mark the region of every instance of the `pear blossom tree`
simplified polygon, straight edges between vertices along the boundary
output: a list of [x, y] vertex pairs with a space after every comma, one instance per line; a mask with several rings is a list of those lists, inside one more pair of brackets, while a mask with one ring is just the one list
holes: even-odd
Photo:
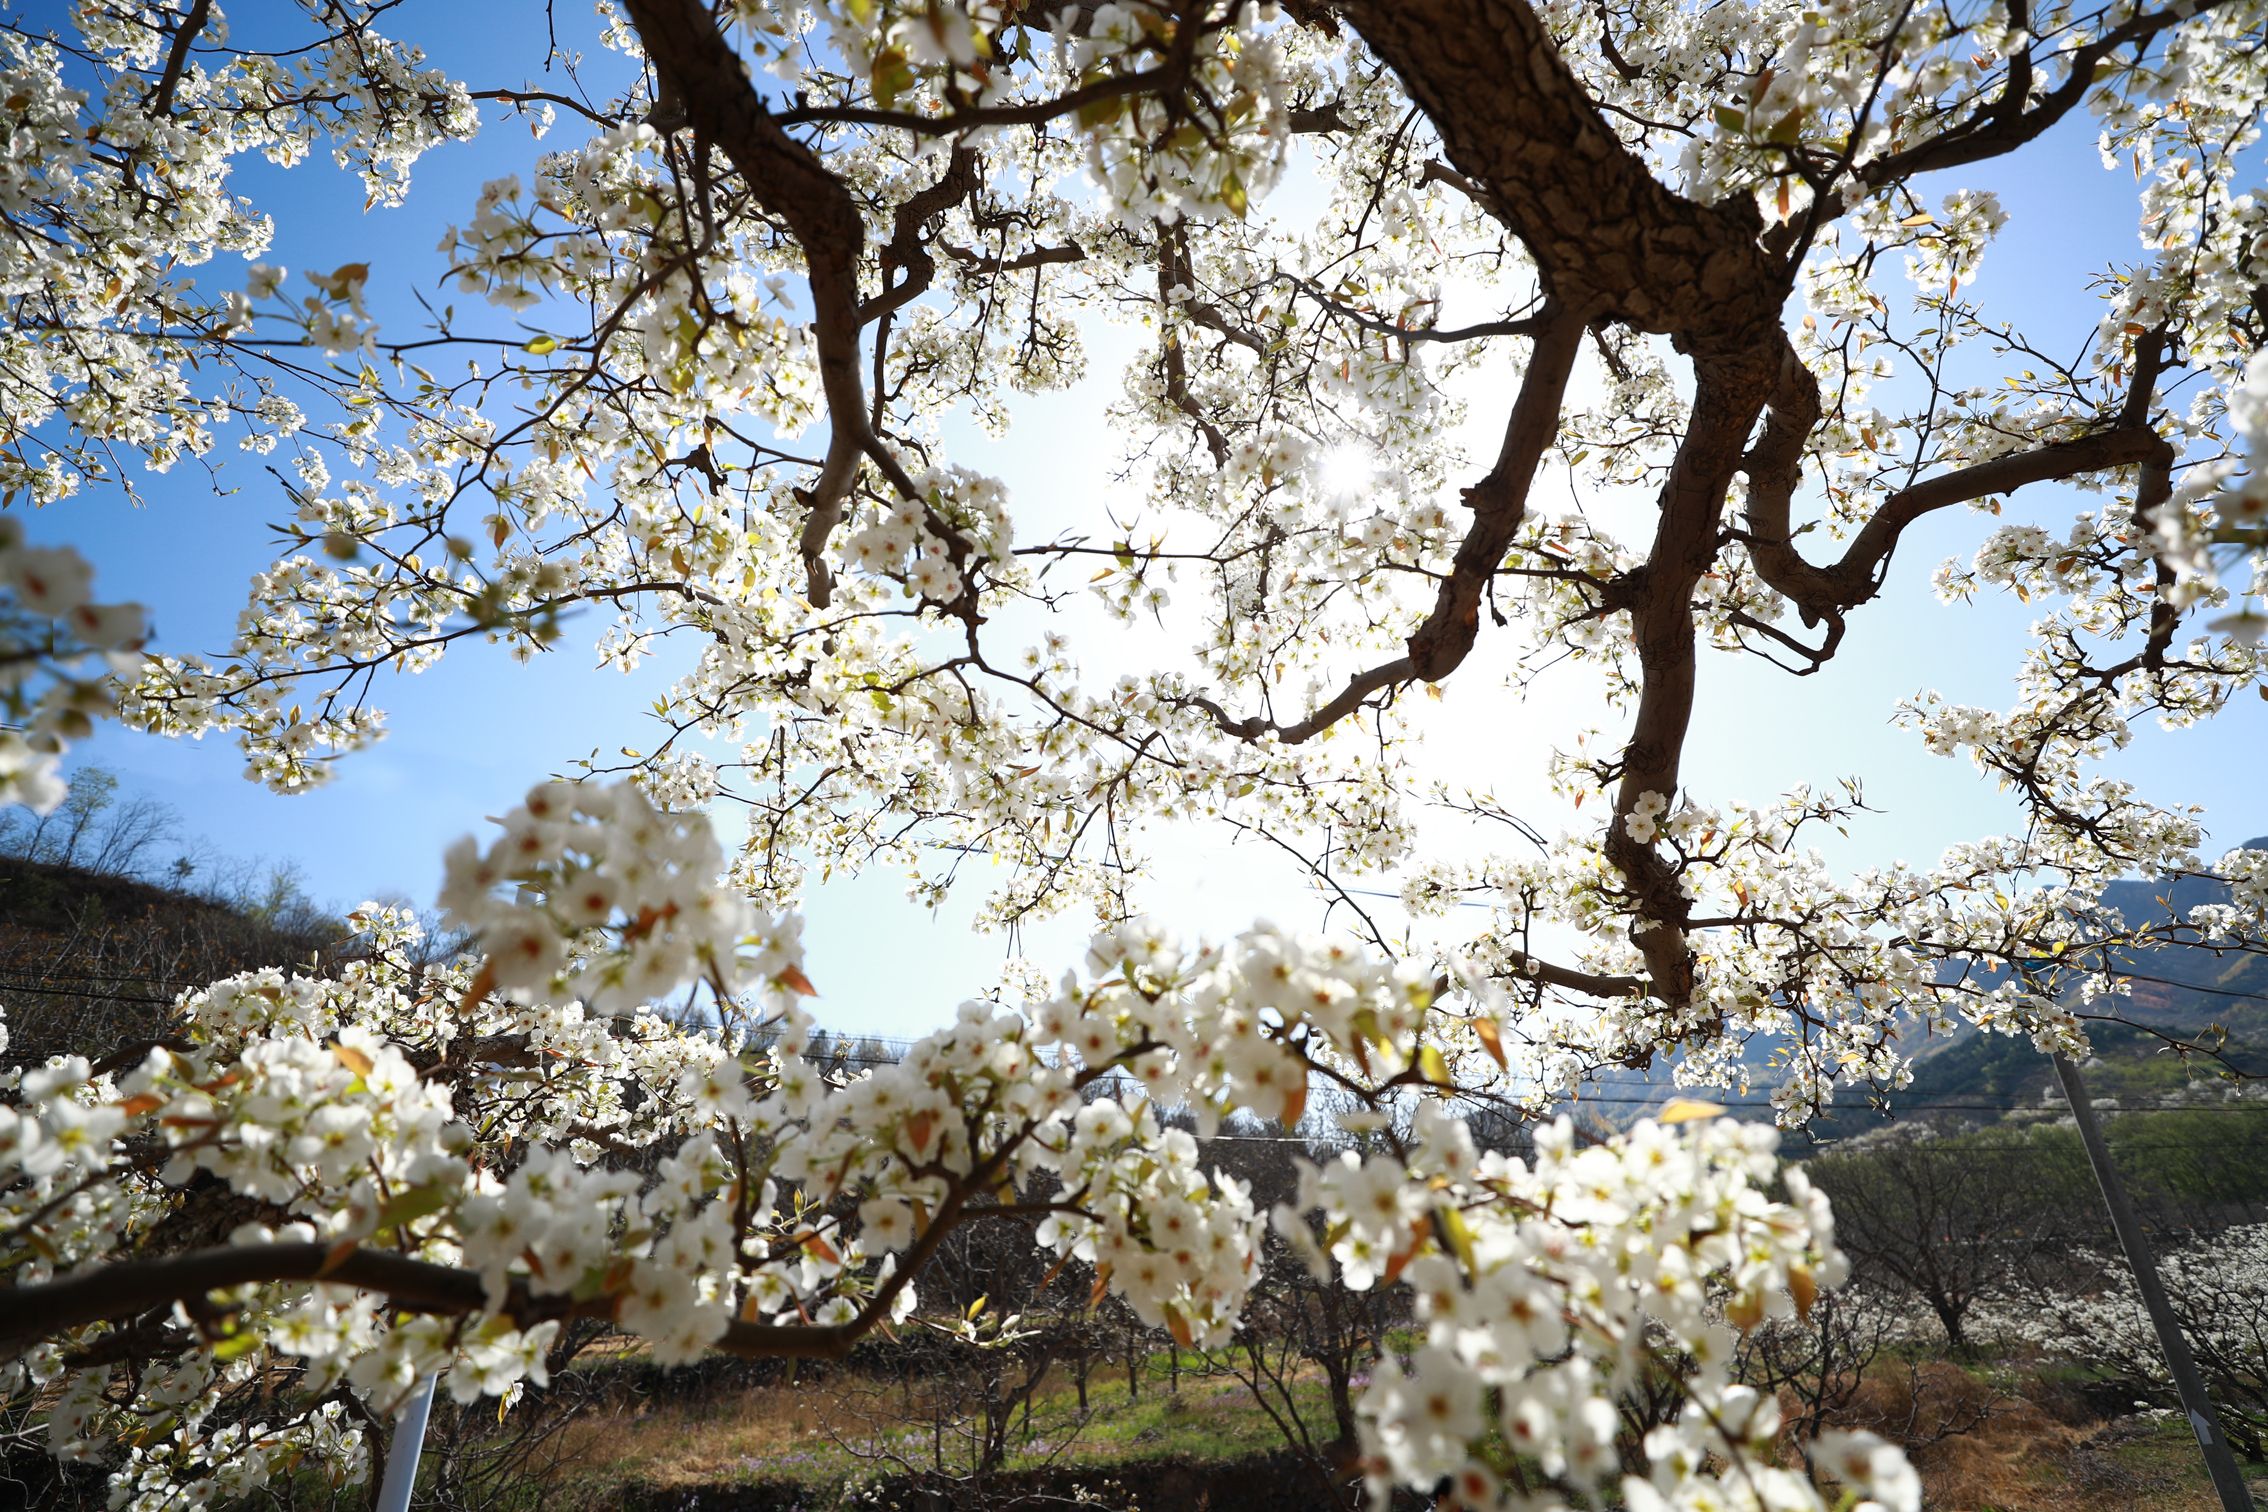
[[[2211, 1388], [2231, 1443], [2256, 1461], [2268, 1448], [2268, 1236], [2260, 1225], [2243, 1225], [2181, 1246], [2166, 1256], [2166, 1283], [2186, 1335]], [[2175, 1402], [2167, 1369], [2130, 1277], [2109, 1256], [2081, 1251], [2076, 1255], [2076, 1274], [2063, 1285], [2013, 1288], [1991, 1299], [1986, 1315], [2005, 1343], [2033, 1346], [2054, 1357], [2080, 1360], [2153, 1399], [2161, 1408]]]
[[[140, 730], [235, 736], [255, 781], [298, 792], [383, 733], [380, 680], [491, 644], [533, 657], [597, 609], [602, 655], [631, 666], [672, 633], [704, 648], [658, 706], [664, 737], [624, 767], [537, 786], [494, 835], [450, 852], [444, 908], [481, 946], [466, 968], [405, 974], [408, 920], [367, 910], [368, 953], [332, 978], [243, 975], [184, 1001], [185, 1035], [99, 1066], [67, 1055], [20, 1073], [0, 1108], [1, 1344], [59, 1453], [104, 1460], [121, 1506], [196, 1506], [288, 1472], [367, 1477], [366, 1428], [435, 1370], [467, 1398], [542, 1382], [564, 1324], [607, 1319], [655, 1353], [837, 1357], [872, 1330], [921, 1326], [919, 1272], [956, 1227], [1008, 1217], [1186, 1346], [1230, 1338], [1265, 1226], [1349, 1288], [1410, 1278], [1425, 1337], [1358, 1405], [1369, 1474], [1474, 1507], [1562, 1505], [1614, 1489], [1630, 1507], [1916, 1505], [1913, 1472], [1867, 1436], [1827, 1436], [1782, 1465], [1775, 1403], [1732, 1381], [1732, 1332], [1809, 1309], [1843, 1273], [1826, 1205], [1793, 1171], [1775, 1201], [1771, 1130], [1688, 1116], [1581, 1150], [1548, 1110], [1599, 1066], [1672, 1059], [1692, 1082], [1740, 1080], [1751, 1041], [1779, 1044], [1777, 1109], [1797, 1124], [1843, 1084], [1897, 1088], [1907, 1036], [1962, 1021], [2078, 1051], [2086, 1013], [2117, 1012], [2119, 950], [2179, 941], [2262, 948], [2268, 856], [2204, 856], [2200, 819], [2101, 770], [2141, 721], [2196, 725], [2262, 682], [2268, 207], [2258, 196], [2263, 0], [1693, 5], [1660, 0], [603, 0], [589, 58], [545, 27], [499, 79], [452, 79], [414, 46], [417, 8], [354, 0], [261, 9], [88, 0], [62, 17], [0, 11], [0, 497], [44, 505], [241, 449], [278, 460], [270, 497], [288, 538], [224, 649], [142, 655], [139, 613], [91, 607], [85, 562], [0, 534], [0, 796], [53, 804], [59, 747], [109, 704]], [[1863, 634], [1909, 532], [1959, 507], [1987, 514], [1937, 588], [2039, 605], [2005, 709], [1917, 696], [1898, 707], [1914, 738], [2001, 781], [2022, 821], [1920, 866], [1838, 869], [1813, 846], [1856, 796], [1694, 793], [1685, 776], [1703, 653], [1769, 658], [1801, 683]], [[837, 1079], [812, 1066], [797, 907], [807, 874], [896, 866], [935, 901], [973, 853], [999, 861], [988, 920], [1093, 911], [1089, 958], [1023, 1002], [974, 1001], [896, 1064]], [[1187, 944], [1144, 921], [1146, 840], [1175, 826], [1268, 836], [1323, 879], [1375, 875], [1421, 918], [1483, 906], [1439, 951], [1251, 931]], [[2020, 329], [1975, 289], [2004, 213], [1989, 186], [2068, 120], [2136, 173], [2140, 255], [2069, 294], [2084, 340]], [[438, 256], [291, 272], [265, 260], [288, 207], [241, 192], [236, 168], [328, 156], [396, 216], [418, 160], [515, 118], [544, 141], [440, 230]], [[1430, 691], [1520, 689], [1567, 660], [1594, 671], [1605, 705], [1531, 784], [1578, 806], [1554, 846], [1497, 796], [1442, 785], [1422, 760]], [[1104, 337], [1133, 349], [1110, 419], [1122, 453], [1034, 501], [951, 455], [957, 438], [1083, 376]], [[1298, 1121], [1316, 1084], [1378, 1117], [1386, 1147], [1306, 1171], [1295, 1200], [1265, 1214], [1160, 1111]], [[2093, 900], [2132, 869], [2224, 877], [2233, 901], [2202, 916], [2128, 919]], [[1533, 1158], [1478, 1153], [1459, 1112], [1477, 1099], [1537, 1122]], [[1685, 1406], [1626, 1455], [1614, 1394], [1668, 1376]], [[223, 1245], [181, 1247], [168, 1217], [219, 1187], [242, 1214]], [[1444, 860], [1419, 839], [1446, 812], [1519, 847]], [[374, 292], [441, 281], [422, 324], [380, 322]], [[2050, 1001], [2007, 967], [2051, 956], [2079, 999]], [[1117, 628], [1150, 622], [1175, 649], [1127, 665]], [[1139, 495], [1137, 519], [1090, 502], [1115, 477]], [[746, 818], [729, 855], [708, 810]]]

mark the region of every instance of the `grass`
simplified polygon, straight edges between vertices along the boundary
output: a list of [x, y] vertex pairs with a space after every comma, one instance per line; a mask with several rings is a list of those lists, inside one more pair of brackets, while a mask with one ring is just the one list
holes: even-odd
[[[773, 1386], [722, 1390], [708, 1399], [665, 1401], [594, 1414], [570, 1428], [565, 1488], [597, 1503], [624, 1492], [666, 1493], [767, 1483], [803, 1486], [822, 1507], [849, 1485], [939, 1468], [965, 1475], [975, 1463], [967, 1382], [909, 1385], [836, 1373]], [[1957, 1400], [1994, 1395], [1986, 1374], [2018, 1389], [1976, 1429], [1916, 1452], [1930, 1512], [2212, 1512], [2219, 1507], [2184, 1423], [2164, 1413], [2100, 1421], [2055, 1406], [2070, 1394], [2055, 1380], [1939, 1361], [1922, 1369], [1922, 1402], [1914, 1403], [1903, 1368], [1869, 1381], [1867, 1407], [1879, 1422], [1922, 1421]], [[1140, 1394], [1130, 1394], [1123, 1366], [1099, 1368], [1092, 1374], [1083, 1418], [1068, 1368], [1057, 1366], [1034, 1398], [1029, 1438], [1020, 1413], [1010, 1430], [1006, 1470], [1076, 1466], [1101, 1472], [1161, 1462], [1223, 1464], [1283, 1450], [1285, 1441], [1242, 1383], [1227, 1376], [1181, 1373], [1179, 1391], [1168, 1390], [1169, 1364], [1162, 1353], [1145, 1362]], [[1311, 1431], [1329, 1434], [1328, 1398], [1319, 1376], [1294, 1381], [1295, 1400]], [[2268, 1467], [2250, 1466], [2260, 1493]]]
[[[1934, 1512], [2130, 1512], [2141, 1507], [2156, 1512], [2218, 1512], [2220, 1506], [2186, 1423], [2171, 1413], [2148, 1413], [2114, 1419], [2074, 1422], [2043, 1405], [2056, 1394], [2051, 1383], [2030, 1376], [2032, 1392], [2001, 1403], [1987, 1421], [1969, 1433], [1921, 1449], [1913, 1456], [1925, 1486], [1925, 1507]], [[2248, 1465], [2256, 1498], [2268, 1492], [2268, 1466]]]
[[[783, 1481], [827, 1491], [856, 1480], [938, 1469], [965, 1474], [977, 1460], [967, 1383], [904, 1385], [836, 1373], [801, 1382], [724, 1391], [705, 1401], [677, 1402], [593, 1414], [569, 1429], [568, 1455], [579, 1490], [640, 1488], [653, 1492]], [[1204, 1463], [1242, 1459], [1284, 1448], [1283, 1436], [1234, 1377], [1193, 1375], [1184, 1365], [1178, 1391], [1169, 1389], [1170, 1366], [1162, 1353], [1145, 1362], [1141, 1392], [1131, 1394], [1123, 1367], [1097, 1369], [1090, 1378], [1084, 1415], [1068, 1368], [1055, 1368], [1034, 1396], [1028, 1435], [1019, 1409], [1009, 1430], [1006, 1470], [1068, 1465], [1099, 1468], [1171, 1459]], [[1318, 1376], [1294, 1381], [1294, 1399], [1310, 1428], [1329, 1436], [1328, 1392]]]
[[2177, 1420], [2138, 1418], [2084, 1428], [2057, 1424], [2020, 1410], [1963, 1440], [1952, 1441], [1926, 1453], [1923, 1460], [1929, 1507], [1974, 1512], [2124, 1512], [2145, 1506], [2156, 1512], [2218, 1512], [2220, 1503], [2206, 1476], [2186, 1426]]

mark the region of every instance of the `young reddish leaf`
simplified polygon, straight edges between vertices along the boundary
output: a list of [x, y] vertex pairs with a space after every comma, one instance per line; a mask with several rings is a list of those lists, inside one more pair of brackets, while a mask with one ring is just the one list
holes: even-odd
[[1475, 1017], [1473, 1021], [1474, 1029], [1484, 1051], [1503, 1069], [1508, 1069], [1508, 1058], [1503, 1045], [1500, 1030], [1493, 1017], [1484, 1012]]

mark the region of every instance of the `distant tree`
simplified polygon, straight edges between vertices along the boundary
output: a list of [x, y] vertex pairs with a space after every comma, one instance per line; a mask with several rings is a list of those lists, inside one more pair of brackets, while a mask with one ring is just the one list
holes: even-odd
[[[2173, 1248], [2161, 1258], [2160, 1269], [2166, 1291], [2232, 1447], [2251, 1460], [2268, 1459], [2268, 1225], [2250, 1225]], [[2061, 1284], [2010, 1289], [1992, 1306], [1992, 1321], [2001, 1338], [2027, 1340], [2100, 1376], [2121, 1382], [2150, 1402], [2180, 1410], [2161, 1346], [2121, 1259], [2100, 1251], [2077, 1253]]]
[[12, 806], [0, 806], [0, 852], [40, 864], [73, 868], [109, 877], [145, 877], [158, 862], [157, 853], [179, 834], [179, 816], [169, 806], [145, 796], [122, 793], [120, 778], [105, 767], [86, 765], [71, 773], [68, 793], [56, 807], [42, 814]]
[[2071, 1166], [2044, 1146], [2027, 1151], [2012, 1137], [1973, 1139], [1920, 1129], [1876, 1138], [1860, 1151], [1822, 1156], [1807, 1163], [1806, 1171], [1834, 1205], [1838, 1243], [1851, 1260], [1856, 1277], [1883, 1292], [1903, 1291], [1930, 1309], [1956, 1353], [1972, 1348], [1967, 1323], [1982, 1298], [2004, 1286], [2030, 1262], [2073, 1238], [2072, 1223], [2086, 1224], [2095, 1208], [2084, 1165]]
[[1735, 1377], [1781, 1402], [1789, 1441], [1800, 1453], [1827, 1428], [1857, 1428], [1874, 1432], [1910, 1450], [1975, 1430], [1991, 1415], [1999, 1394], [1992, 1386], [1977, 1387], [1968, 1372], [1957, 1372], [1961, 1386], [1948, 1392], [1940, 1385], [1946, 1365], [1931, 1348], [1919, 1347], [1910, 1293], [1856, 1281], [1820, 1296], [1808, 1315], [1770, 1319], [1740, 1334], [1731, 1364]]
[[[1406, 1286], [1374, 1286], [1357, 1292], [1310, 1271], [1305, 1260], [1276, 1235], [1262, 1251], [1263, 1277], [1231, 1343], [1208, 1356], [1215, 1366], [1239, 1380], [1292, 1452], [1306, 1466], [1318, 1506], [1358, 1508], [1367, 1501], [1359, 1475], [1352, 1473], [1361, 1456], [1356, 1404], [1369, 1375], [1382, 1356], [1389, 1328], [1410, 1322], [1410, 1297]], [[1310, 1390], [1319, 1379], [1323, 1398], [1319, 1412]]]
[[[2208, 1093], [2188, 1108], [2161, 1107], [2122, 1116], [2112, 1111], [2104, 1118], [2107, 1142], [2138, 1208], [2155, 1227], [2186, 1237], [2207, 1236], [2234, 1225], [2257, 1223], [2268, 1217], [2268, 1100], [2226, 1099]], [[2083, 1158], [2074, 1136], [2062, 1135], [2072, 1147], [2066, 1160], [2075, 1167]]]

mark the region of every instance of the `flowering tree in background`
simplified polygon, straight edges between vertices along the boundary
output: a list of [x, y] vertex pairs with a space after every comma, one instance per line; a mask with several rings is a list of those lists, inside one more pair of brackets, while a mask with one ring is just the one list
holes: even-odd
[[[1313, 1171], [1275, 1225], [1350, 1287], [1409, 1279], [1427, 1342], [1361, 1403], [1374, 1475], [1479, 1505], [1552, 1505], [1620, 1477], [1628, 1505], [1808, 1506], [1839, 1493], [1769, 1463], [1775, 1408], [1728, 1381], [1725, 1329], [1808, 1307], [1841, 1270], [1822, 1202], [1767, 1200], [1770, 1133], [1697, 1120], [1582, 1150], [1545, 1122], [1532, 1163], [1474, 1153], [1456, 1098], [1543, 1110], [1597, 1066], [1673, 1056], [1690, 1079], [1734, 1078], [1751, 1039], [1783, 1046], [1777, 1105], [1799, 1122], [1840, 1083], [1899, 1085], [1901, 1032], [1961, 1020], [2077, 1049], [2081, 1019], [2005, 968], [2050, 957], [2102, 999], [2115, 950], [2182, 939], [2256, 949], [2268, 907], [2268, 856], [2201, 857], [2198, 820], [2098, 771], [2138, 718], [2193, 724], [2257, 686], [2268, 435], [2268, 206], [2244, 192], [2268, 89], [2261, 1], [1536, 5], [1523, 0], [630, 0], [600, 6], [604, 61], [532, 48], [545, 88], [450, 80], [385, 28], [447, 22], [363, 0], [311, 0], [240, 33], [220, 6], [86, 4], [2, 28], [0, 492], [41, 504], [238, 446], [278, 457], [290, 546], [222, 654], [137, 657], [118, 710], [144, 730], [236, 733], [255, 779], [292, 792], [381, 732], [372, 679], [483, 639], [532, 656], [579, 606], [614, 610], [603, 651], [631, 664], [665, 631], [706, 648], [660, 706], [668, 736], [627, 769], [535, 789], [495, 839], [452, 852], [444, 907], [483, 940], [477, 967], [415, 990], [386, 964], [407, 925], [373, 912], [369, 958], [334, 980], [241, 977], [189, 1000], [189, 1035], [113, 1065], [65, 1059], [24, 1073], [0, 1122], [10, 1274], [0, 1333], [62, 1452], [112, 1456], [127, 1503], [218, 1497], [288, 1469], [365, 1474], [361, 1423], [440, 1366], [463, 1394], [541, 1380], [563, 1321], [607, 1317], [656, 1352], [829, 1355], [915, 1308], [920, 1265], [954, 1225], [1015, 1215], [1184, 1343], [1228, 1336], [1266, 1217], [1156, 1110], [1298, 1120], [1314, 1078], [1401, 1116], [1392, 1150]], [[1922, 866], [1838, 872], [1809, 845], [1856, 797], [1692, 794], [1682, 777], [1703, 649], [1815, 671], [1837, 657], [1918, 521], [2051, 483], [2088, 506], [2049, 526], [1984, 523], [1942, 593], [2010, 592], [2042, 606], [2007, 709], [1904, 703], [1915, 737], [2001, 779], [2025, 821]], [[1002, 862], [993, 920], [1091, 907], [1105, 926], [1085, 967], [1027, 1005], [975, 1004], [897, 1065], [831, 1084], [806, 1065], [795, 903], [806, 870], [905, 865], [933, 899], [972, 851]], [[1394, 880], [1411, 911], [1490, 910], [1435, 959], [1254, 931], [1225, 946], [1180, 946], [1141, 922], [1143, 837], [1194, 821]], [[1515, 690], [1554, 660], [1594, 666], [1610, 703], [1543, 773], [1589, 824], [1550, 847], [1441, 862], [1416, 845], [1429, 809], [1523, 822], [1490, 796], [1439, 790], [1418, 757], [1428, 701], [1482, 649]], [[2140, 258], [2106, 268], [2075, 355], [1976, 302], [1973, 276], [2005, 216], [1978, 177], [2084, 118], [2139, 179]], [[390, 208], [423, 153], [475, 134], [487, 105], [561, 144], [485, 187], [425, 265], [224, 272], [218, 254], [264, 257], [274, 227], [231, 171], [327, 151]], [[0, 693], [31, 727], [0, 745], [0, 795], [52, 804], [59, 745], [107, 695], [86, 658], [138, 644], [138, 614], [88, 607], [85, 563], [0, 536]], [[948, 416], [1004, 428], [1022, 395], [1068, 385], [1106, 321], [1135, 348], [1112, 418], [1126, 455], [1026, 501], [951, 458]], [[2232, 902], [2185, 918], [2128, 919], [2094, 900], [2132, 869], [2225, 877]], [[1859, 1437], [1816, 1446], [1817, 1474], [1896, 1506], [1916, 1497], [1897, 1454]], [[1646, 1369], [1683, 1377], [1688, 1409], [1624, 1457], [1609, 1397]], [[378, 326], [367, 295], [443, 277], [450, 291], [423, 331]], [[219, 1245], [184, 1246], [177, 1215], [223, 1189], [244, 1213]], [[1178, 636], [1139, 667], [1112, 661], [1113, 623], [1152, 618]], [[1140, 520], [1085, 503], [1114, 462], [1139, 481]], [[296, 1360], [290, 1407], [215, 1411]], [[748, 841], [728, 858], [700, 811], [744, 806]], [[1477, 460], [1455, 441], [1467, 418], [1501, 437]]]
[[[2250, 1223], [2178, 1247], [2166, 1256], [2163, 1281], [2233, 1446], [2253, 1461], [2268, 1451], [2268, 1228]], [[2074, 1257], [2086, 1276], [2078, 1286], [2012, 1288], [1987, 1301], [1986, 1321], [2003, 1345], [2028, 1345], [2085, 1367], [2152, 1398], [2160, 1408], [2180, 1410], [2163, 1354], [2129, 1274], [2115, 1258], [2081, 1250]]]

